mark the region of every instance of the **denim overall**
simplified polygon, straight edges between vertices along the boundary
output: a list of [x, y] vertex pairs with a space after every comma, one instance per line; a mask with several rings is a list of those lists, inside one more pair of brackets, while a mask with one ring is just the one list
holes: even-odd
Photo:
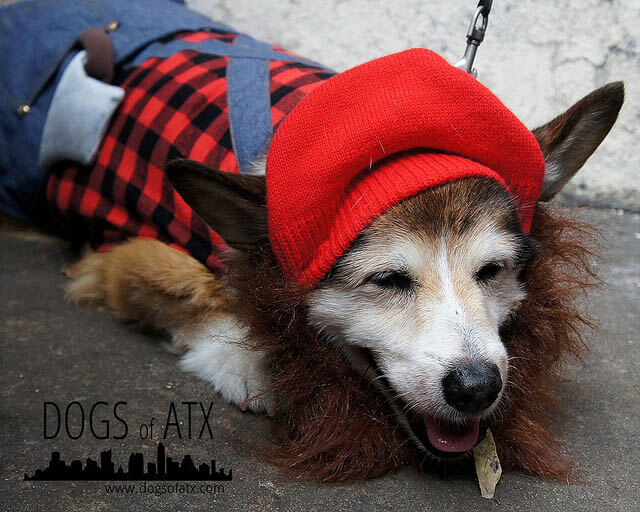
[[[178, 32], [214, 29], [236, 33], [233, 29], [188, 9], [181, 0], [30, 0], [0, 9], [0, 141], [0, 209], [20, 219], [31, 222], [46, 222], [45, 190], [48, 172], [39, 165], [43, 133], [56, 88], [69, 64], [78, 52], [76, 41], [80, 34], [90, 28], [100, 27], [108, 32], [113, 46], [115, 65], [124, 69], [137, 66], [151, 57], [167, 57], [187, 48], [231, 58], [227, 70], [227, 91], [234, 150], [241, 171], [248, 172], [250, 162], [265, 150], [272, 134], [272, 123], [268, 88], [270, 59], [294, 61], [317, 67], [323, 67], [310, 61], [275, 50], [270, 45], [240, 33], [232, 45], [214, 40], [192, 43], [177, 41], [167, 44], [153, 44], [159, 39]], [[90, 126], [82, 130], [104, 134], [105, 126]]]

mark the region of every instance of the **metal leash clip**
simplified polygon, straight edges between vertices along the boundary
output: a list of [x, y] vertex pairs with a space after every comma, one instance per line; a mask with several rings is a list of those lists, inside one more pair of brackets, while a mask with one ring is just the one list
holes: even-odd
[[483, 41], [488, 23], [488, 16], [491, 10], [492, 4], [492, 0], [480, 0], [478, 4], [466, 35], [467, 41], [467, 45], [462, 59], [455, 64], [455, 67], [461, 69], [477, 78], [477, 70], [473, 68], [473, 64], [477, 50], [481, 42]]

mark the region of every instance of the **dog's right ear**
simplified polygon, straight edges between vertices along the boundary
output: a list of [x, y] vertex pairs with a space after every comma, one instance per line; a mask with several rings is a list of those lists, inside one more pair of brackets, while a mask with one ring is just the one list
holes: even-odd
[[622, 82], [612, 82], [594, 91], [576, 103], [571, 108], [548, 123], [532, 131], [539, 143], [545, 158], [545, 174], [540, 197], [540, 201], [549, 201], [561, 190], [582, 166], [607, 135], [615, 122], [624, 100], [624, 86]]
[[268, 243], [266, 195], [265, 176], [235, 174], [218, 171], [194, 161], [181, 159], [169, 162], [166, 172], [169, 179], [181, 196], [208, 225], [223, 238], [230, 247], [245, 251]]

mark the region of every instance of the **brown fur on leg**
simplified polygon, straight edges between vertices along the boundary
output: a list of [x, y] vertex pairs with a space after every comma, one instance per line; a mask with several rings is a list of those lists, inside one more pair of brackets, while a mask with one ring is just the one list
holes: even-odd
[[226, 311], [225, 299], [221, 283], [206, 267], [189, 255], [156, 240], [146, 239], [137, 239], [119, 245], [105, 253], [89, 252], [78, 262], [67, 268], [64, 273], [73, 280], [67, 287], [67, 295], [75, 302], [106, 307], [121, 319], [135, 322], [142, 327], [165, 332], [188, 325], [195, 325]]

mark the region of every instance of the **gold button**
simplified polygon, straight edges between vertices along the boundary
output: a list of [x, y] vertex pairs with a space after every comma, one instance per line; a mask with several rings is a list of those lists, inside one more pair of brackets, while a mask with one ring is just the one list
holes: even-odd
[[23, 104], [19, 106], [17, 110], [18, 115], [22, 117], [30, 112], [30, 106], [26, 104]]
[[106, 28], [106, 31], [109, 32], [115, 31], [120, 25], [118, 21], [114, 21], [110, 23], [109, 23]]

